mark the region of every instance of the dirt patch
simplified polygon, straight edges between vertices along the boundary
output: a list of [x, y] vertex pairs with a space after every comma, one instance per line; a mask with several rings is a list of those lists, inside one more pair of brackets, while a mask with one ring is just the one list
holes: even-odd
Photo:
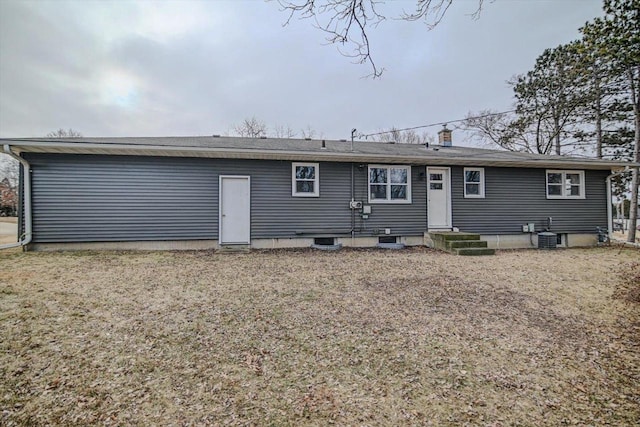
[[256, 251], [249, 254], [222, 255], [211, 252], [146, 252], [0, 253], [0, 404], [2, 424], [129, 425], [180, 424], [249, 425], [635, 425], [640, 419], [640, 354], [638, 346], [640, 307], [615, 297], [624, 274], [640, 253], [632, 249], [599, 248], [550, 251], [500, 251], [495, 257], [465, 258], [423, 249], [397, 251], [345, 250], [335, 253], [309, 251]]

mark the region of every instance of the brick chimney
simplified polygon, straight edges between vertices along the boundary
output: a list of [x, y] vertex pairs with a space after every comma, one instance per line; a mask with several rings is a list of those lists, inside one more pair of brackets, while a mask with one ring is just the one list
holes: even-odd
[[451, 147], [452, 145], [452, 132], [449, 128], [448, 130], [446, 123], [443, 127], [443, 129], [438, 132], [438, 139], [439, 145], [443, 146], [444, 147]]

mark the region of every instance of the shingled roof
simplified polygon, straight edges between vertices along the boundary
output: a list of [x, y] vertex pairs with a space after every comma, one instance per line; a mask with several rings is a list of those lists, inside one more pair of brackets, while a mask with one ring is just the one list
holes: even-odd
[[134, 137], [106, 138], [32, 138], [0, 139], [2, 145], [8, 144], [17, 152], [122, 155], [136, 155], [283, 160], [383, 163], [420, 165], [446, 165], [557, 168], [616, 170], [629, 166], [638, 167], [635, 163], [575, 157], [555, 156], [456, 146], [451, 147], [360, 141], [350, 141], [266, 138], [251, 138], [216, 136], [195, 137]]

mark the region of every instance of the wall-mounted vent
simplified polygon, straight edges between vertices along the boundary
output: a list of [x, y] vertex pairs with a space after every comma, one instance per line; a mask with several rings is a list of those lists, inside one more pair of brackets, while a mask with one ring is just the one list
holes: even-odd
[[543, 232], [538, 234], [538, 249], [556, 249], [557, 245], [557, 236], [555, 233], [547, 232]]

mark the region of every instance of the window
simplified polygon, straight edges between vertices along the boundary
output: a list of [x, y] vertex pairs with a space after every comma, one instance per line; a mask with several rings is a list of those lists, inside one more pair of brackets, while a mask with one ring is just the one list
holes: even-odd
[[556, 170], [546, 170], [546, 193], [548, 199], [585, 199], [584, 180], [584, 171]]
[[441, 173], [431, 173], [429, 174], [430, 190], [442, 190], [443, 188], [443, 174]]
[[464, 168], [464, 198], [485, 198], [484, 172], [484, 168]]
[[411, 170], [411, 166], [392, 166], [370, 165], [368, 171], [369, 203], [411, 203], [411, 186], [410, 182]]
[[292, 163], [292, 196], [301, 197], [319, 197], [319, 163]]

